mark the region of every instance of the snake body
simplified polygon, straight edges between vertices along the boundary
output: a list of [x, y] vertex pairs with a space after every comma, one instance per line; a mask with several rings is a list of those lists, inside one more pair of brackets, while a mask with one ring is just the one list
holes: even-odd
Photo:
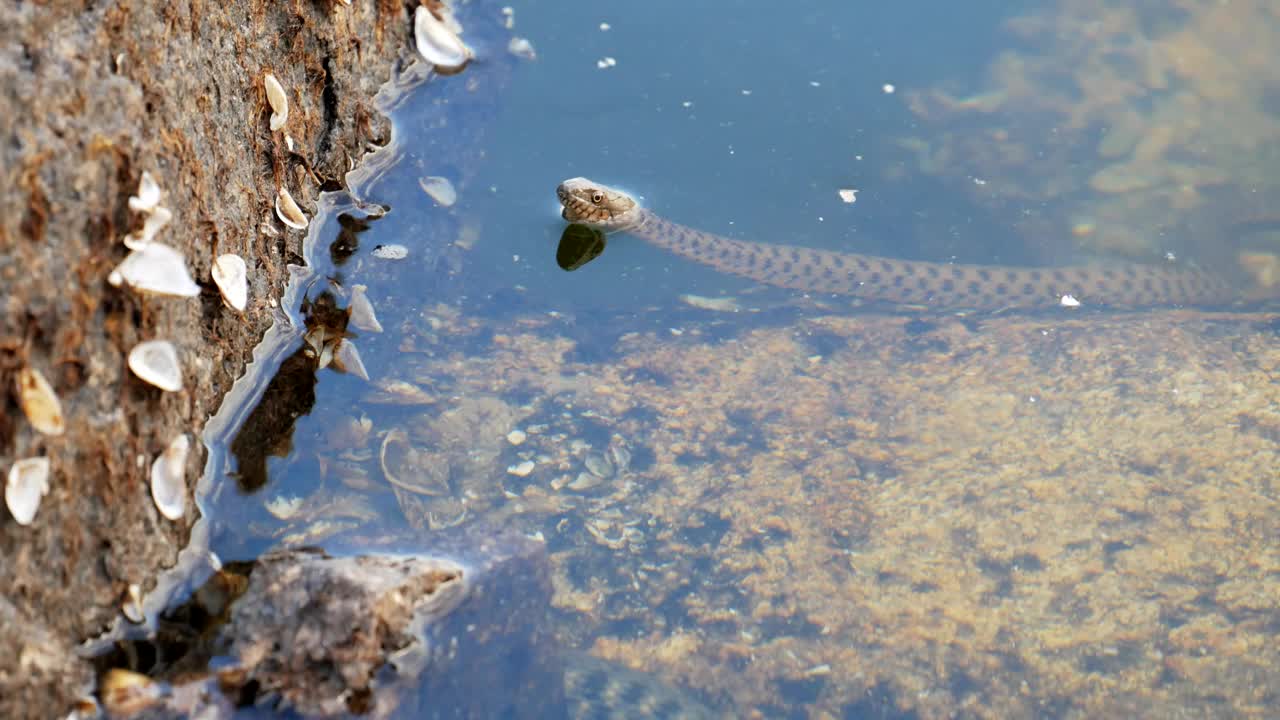
[[1131, 264], [1066, 266], [1037, 268], [956, 264], [897, 259], [795, 246], [758, 243], [728, 238], [671, 222], [644, 208], [625, 192], [579, 177], [562, 182], [557, 190], [565, 219], [609, 232], [626, 232], [680, 256], [725, 272], [781, 287], [814, 292], [850, 295], [872, 300], [940, 308], [988, 310], [1063, 305], [1067, 296], [1085, 304], [1130, 307], [1165, 305], [1220, 306], [1240, 299], [1240, 294], [1222, 277], [1190, 267]]

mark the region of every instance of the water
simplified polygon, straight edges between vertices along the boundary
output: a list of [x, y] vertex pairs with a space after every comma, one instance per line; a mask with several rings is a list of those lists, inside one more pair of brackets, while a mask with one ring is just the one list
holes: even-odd
[[[713, 10], [664, 0], [565, 6], [514, 2], [515, 34], [532, 39], [537, 61], [511, 58], [492, 3], [471, 2], [462, 15], [480, 60], [457, 76], [432, 79], [396, 105], [399, 146], [352, 188], [372, 208], [338, 195], [314, 221], [307, 274], [286, 308], [328, 297], [345, 308], [354, 284], [365, 284], [384, 331], [351, 333], [372, 381], [314, 366], [297, 325], [245, 383], [246, 397], [213, 451], [203, 505], [213, 527], [211, 546], [225, 561], [250, 559], [283, 542], [323, 545], [346, 532], [408, 532], [424, 540], [450, 524], [491, 523], [543, 538], [553, 566], [557, 642], [639, 670], [725, 712], [774, 716], [1126, 715], [1185, 708], [1211, 715], [1271, 702], [1248, 693], [1275, 678], [1273, 565], [1277, 529], [1274, 318], [1264, 314], [1146, 313], [964, 316], [871, 312], [839, 299], [768, 289], [681, 260], [632, 238], [612, 238], [602, 257], [568, 274], [553, 259], [563, 225], [553, 188], [576, 174], [627, 187], [663, 215], [701, 229], [756, 240], [938, 261], [1035, 264], [1102, 252], [1148, 258], [1199, 250], [1206, 264], [1228, 254], [1216, 237], [1150, 233], [1150, 243], [1126, 246], [1132, 227], [1207, 228], [1222, 210], [1191, 196], [1223, 190], [1192, 173], [1194, 96], [1207, 93], [1200, 77], [1133, 69], [1111, 44], [1186, 47], [1180, 31], [1217, 43], [1225, 18], [1107, 14], [1095, 19], [1075, 5], [929, 4], [908, 8], [833, 2], [786, 10], [763, 2], [718, 3]], [[1100, 141], [1135, 114], [1172, 128], [1189, 150]], [[456, 206], [439, 208], [418, 187], [422, 176], [446, 176], [460, 191]], [[697, 310], [678, 295], [736, 296], [738, 311]], [[1083, 86], [1072, 64], [1096, 77], [1107, 66], [1129, 82]], [[1266, 7], [1243, 4], [1237, 22], [1259, 26]], [[397, 243], [409, 252], [404, 260], [380, 260], [372, 250]], [[291, 356], [299, 368], [292, 382], [268, 380]], [[1060, 29], [1061, 43], [1035, 39], [1039, 25]], [[841, 202], [839, 188], [858, 188], [857, 203]], [[1058, 79], [1028, 91], [1025, 77]]]

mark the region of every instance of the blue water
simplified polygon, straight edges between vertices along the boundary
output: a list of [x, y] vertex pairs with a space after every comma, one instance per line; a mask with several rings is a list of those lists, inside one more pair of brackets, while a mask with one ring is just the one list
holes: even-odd
[[[265, 460], [267, 484], [246, 493], [228, 474], [203, 507], [218, 523], [213, 547], [224, 560], [251, 558], [278, 543], [284, 526], [263, 509], [263, 499], [344, 491], [333, 467], [346, 462], [367, 468], [369, 526], [403, 529], [406, 522], [377, 465], [378, 438], [394, 427], [414, 432], [470, 399], [455, 383], [464, 366], [506, 351], [505, 339], [523, 333], [574, 344], [567, 360], [585, 365], [585, 380], [550, 369], [540, 385], [494, 376], [492, 395], [533, 414], [517, 424], [549, 426], [547, 448], [583, 441], [602, 454], [626, 422], [660, 429], [663, 418], [608, 417], [574, 398], [625, 358], [617, 339], [630, 329], [656, 331], [661, 341], [676, 326], [731, 341], [757, 327], [779, 327], [820, 314], [796, 303], [799, 293], [769, 289], [687, 262], [632, 238], [612, 237], [603, 256], [571, 273], [556, 267], [555, 250], [564, 226], [553, 190], [562, 179], [581, 175], [629, 190], [666, 218], [728, 236], [898, 257], [1013, 264], [1035, 262], [1044, 250], [1013, 230], [1018, 220], [1047, 208], [1042, 203], [974, 203], [975, 176], [927, 172], [904, 138], [929, 144], [975, 120], [926, 125], [907, 107], [910, 95], [940, 89], [961, 98], [989, 87], [988, 69], [1001, 52], [1022, 46], [1002, 28], [1005, 21], [1032, 8], [993, 2], [913, 4], [815, 2], [792, 8], [761, 1], [694, 4], [664, 0], [641, 2], [546, 3], [514, 1], [515, 35], [530, 39], [538, 59], [521, 61], [507, 54], [495, 3], [471, 2], [462, 15], [478, 60], [457, 76], [433, 78], [398, 104], [393, 116], [401, 150], [385, 173], [353, 189], [365, 200], [391, 209], [383, 218], [345, 197], [314, 219], [304, 297], [366, 283], [385, 332], [353, 334], [373, 381], [408, 379], [438, 397], [436, 405], [407, 406], [372, 403], [368, 382], [326, 369], [316, 373], [315, 404], [299, 417], [290, 439]], [[690, 557], [647, 557], [632, 547], [612, 553], [583, 530], [603, 489], [551, 519], [502, 516], [514, 530], [544, 536], [574, 589], [584, 594], [593, 582], [634, 588], [594, 614], [558, 607], [565, 643], [591, 648], [596, 636], [635, 641], [680, 630], [731, 647], [738, 625], [695, 617], [681, 599], [700, 596], [736, 618], [749, 617], [761, 597], [727, 583], [708, 566], [729, 527], [713, 493], [687, 513], [676, 539], [691, 546]], [[817, 659], [796, 659], [766, 711], [801, 716], [820, 704], [826, 676]], [[769, 446], [772, 428], [742, 409], [727, 411], [719, 434], [731, 453], [753, 451], [766, 459], [789, 449]], [[548, 484], [543, 470], [523, 481], [503, 471], [521, 450], [503, 445], [493, 463], [507, 499], [483, 484], [478, 492], [497, 509], [510, 510], [519, 494]], [[642, 506], [676, 478], [645, 478], [652, 483], [604, 534], [613, 538], [627, 526], [659, 534], [671, 520]], [[847, 717], [896, 717], [910, 701], [877, 684], [860, 700], [841, 699]], [[744, 296], [761, 314], [713, 314], [689, 309], [677, 299], [684, 294]], [[345, 457], [331, 448], [334, 422], [364, 416], [375, 428], [372, 438]], [[750, 626], [768, 642], [818, 638], [824, 630], [804, 621], [784, 622], [775, 616]], [[460, 192], [455, 207], [439, 208], [418, 188], [419, 177], [447, 176]], [[642, 477], [659, 450], [651, 437], [627, 437], [632, 471]], [[893, 481], [893, 461], [856, 458], [859, 482]], [[717, 462], [721, 448], [689, 447], [679, 457], [690, 474]], [[983, 680], [959, 673], [936, 682], [958, 700], [979, 691]], [[669, 565], [687, 582], [654, 608], [648, 604]], [[345, 256], [333, 249], [347, 218], [370, 213]], [[812, 357], [839, 353], [847, 339], [814, 331]], [[856, 555], [857, 526], [826, 548], [839, 557]], [[639, 368], [624, 381], [663, 387], [663, 368]], [[713, 660], [731, 682], [750, 662], [735, 656]], [[375, 246], [404, 244], [409, 257], [391, 262], [373, 257]], [[787, 540], [786, 533], [761, 530], [760, 555]], [[841, 202], [837, 190], [858, 189], [856, 203]], [[235, 462], [219, 455], [211, 466], [229, 472]], [[433, 322], [467, 330], [434, 335]], [[930, 338], [901, 352], [930, 352]], [[992, 574], [1015, 575], [1021, 568], [1000, 566]], [[999, 127], [999, 112], [979, 121]], [[940, 660], [921, 650], [920, 665]], [[297, 337], [273, 362], [299, 347]], [[606, 624], [605, 613], [626, 619]]]
[[[690, 265], [626, 238], [612, 244], [602, 257], [567, 279], [549, 260], [562, 228], [553, 189], [560, 180], [579, 175], [628, 189], [666, 217], [703, 229], [746, 238], [911, 257], [928, 254], [991, 260], [991, 241], [1013, 243], [997, 223], [983, 223], [963, 197], [915, 171], [913, 156], [893, 141], [919, 132], [903, 101], [907, 92], [945, 82], [965, 87], [976, 83], [997, 46], [1001, 3], [927, 4], [906, 10], [881, 4], [823, 3], [794, 15], [766, 2], [719, 3], [702, 11], [678, 2], [593, 4], [555, 12], [533, 2], [515, 4], [516, 32], [534, 39], [539, 59], [522, 65], [494, 131], [480, 183], [498, 190], [478, 199], [476, 209], [507, 243], [487, 258], [532, 292], [592, 302], [655, 302], [679, 292], [714, 294], [741, 290], [751, 285]], [[935, 218], [933, 237], [912, 236], [921, 215]], [[839, 188], [858, 188], [857, 203], [845, 205], [836, 194]], [[892, 183], [883, 177], [898, 167], [910, 167], [908, 180]], [[600, 70], [597, 60], [613, 56], [618, 65]], [[503, 253], [520, 253], [522, 262], [503, 262]]]

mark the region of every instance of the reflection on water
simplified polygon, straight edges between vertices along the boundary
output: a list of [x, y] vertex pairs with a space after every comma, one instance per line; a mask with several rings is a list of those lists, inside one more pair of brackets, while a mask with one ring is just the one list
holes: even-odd
[[[709, 11], [666, 1], [562, 7], [515, 3], [513, 30], [493, 3], [471, 2], [462, 15], [478, 60], [395, 101], [396, 141], [353, 173], [351, 193], [326, 196], [281, 324], [207, 437], [216, 442], [201, 499], [211, 548], [228, 564], [286, 546], [347, 547], [405, 537], [423, 545], [503, 530], [534, 544], [547, 566], [553, 643], [594, 656], [571, 662], [574, 688], [641, 688], [610, 696], [614, 707], [653, 698], [652, 712], [711, 704], [733, 715], [842, 717], [1262, 715], [1275, 705], [1280, 516], [1273, 479], [1280, 433], [1275, 315], [1181, 311], [1044, 315], [869, 314], [826, 296], [759, 290], [623, 237], [592, 263], [557, 259], [556, 183], [575, 174], [620, 180], [666, 214], [726, 235], [942, 262], [1027, 263], [1062, 259], [1075, 245], [1014, 239], [1090, 237], [1076, 216], [1088, 213], [1096, 229], [1121, 222], [1120, 197], [1136, 198], [1139, 210], [1205, 187], [1165, 168], [1158, 184], [1087, 183], [1095, 143], [1072, 144], [1127, 104], [1139, 129], [1155, 114], [1189, 129], [1209, 92], [1184, 63], [1154, 74], [1111, 61], [1109, 84], [1073, 83], [1068, 66], [1134, 29], [1186, 49], [1246, 24], [1262, 43], [1280, 22], [1268, 5], [1249, 3], [1136, 14], [1098, 2], [1064, 2], [1009, 19], [967, 4], [921, 25], [915, 11], [832, 2], [796, 10], [747, 1]], [[1024, 47], [998, 30], [1030, 31], [1106, 9], [1097, 23], [1065, 22], [1063, 43]], [[1144, 169], [1185, 153], [1197, 135], [1180, 129], [1141, 153]], [[1074, 132], [1043, 137], [1027, 130], [1070, 105]], [[1106, 141], [1096, 156], [1138, 162], [1135, 142]], [[511, 33], [532, 40], [538, 60], [520, 60], [506, 50]], [[680, 293], [741, 296], [734, 304], [678, 303]], [[421, 179], [443, 177], [457, 197], [427, 196]], [[349, 319], [363, 296], [383, 332]], [[1205, 222], [1163, 204], [1164, 227]], [[1253, 46], [1213, 77], [1251, 64]], [[500, 623], [498, 609], [473, 622]]]

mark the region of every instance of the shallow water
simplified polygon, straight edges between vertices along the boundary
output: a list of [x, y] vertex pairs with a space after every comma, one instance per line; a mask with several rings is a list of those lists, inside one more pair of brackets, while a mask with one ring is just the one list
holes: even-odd
[[[1276, 498], [1270, 475], [1276, 458], [1274, 317], [1168, 312], [973, 318], [865, 312], [842, 300], [767, 289], [683, 261], [629, 237], [612, 238], [602, 257], [569, 274], [554, 264], [562, 223], [553, 188], [575, 174], [629, 188], [666, 217], [728, 236], [939, 261], [1034, 265], [1106, 250], [1140, 256], [1209, 250], [1162, 235], [1139, 250], [1103, 244], [1114, 193], [1087, 185], [1117, 155], [1094, 145], [1125, 101], [1133, 114], [1198, 82], [1184, 77], [1109, 104], [1064, 83], [1042, 94], [1078, 96], [1070, 106], [1018, 106], [1019, 77], [992, 69], [1004, 52], [1052, 66], [1051, 49], [1009, 32], [1010, 10], [997, 2], [908, 9], [830, 2], [795, 11], [760, 2], [719, 3], [713, 12], [665, 1], [579, 6], [513, 3], [516, 35], [531, 39], [538, 60], [511, 58], [493, 4], [470, 2], [461, 15], [479, 60], [456, 76], [431, 78], [395, 106], [398, 145], [353, 180], [353, 194], [389, 212], [336, 195], [309, 232], [309, 272], [285, 307], [329, 295], [346, 308], [353, 285], [366, 285], [384, 332], [351, 331], [371, 381], [302, 363], [301, 382], [268, 387], [269, 375], [303, 346], [300, 315], [272, 359], [255, 366], [246, 409], [261, 396], [285, 400], [259, 423], [242, 407], [241, 445], [215, 445], [202, 507], [213, 523], [211, 548], [224, 560], [246, 560], [279, 543], [318, 544], [356, 527], [364, 532], [487, 522], [545, 538], [555, 570], [559, 640], [687, 687], [726, 712], [779, 716], [1114, 715], [1149, 706], [1248, 711], [1250, 674], [1275, 672], [1243, 651], [1273, 637]], [[1136, 215], [1187, 191], [1167, 183], [1186, 157], [1133, 149], [1128, 164], [1162, 180], [1129, 192]], [[1147, 30], [1156, 41], [1173, 31], [1105, 13], [1098, 38]], [[446, 176], [458, 191], [457, 205], [441, 209], [418, 186], [423, 176]], [[737, 296], [739, 311], [705, 311], [680, 302], [679, 295]], [[1066, 34], [1079, 7], [1046, 5], [1017, 14], [1061, 19]], [[1213, 212], [1195, 204], [1180, 216], [1189, 227], [1207, 227]], [[1087, 131], [1069, 129], [1064, 112], [1092, 107]], [[404, 260], [380, 259], [376, 248], [402, 244]], [[1013, 99], [993, 111], [982, 104], [1003, 91]]]

